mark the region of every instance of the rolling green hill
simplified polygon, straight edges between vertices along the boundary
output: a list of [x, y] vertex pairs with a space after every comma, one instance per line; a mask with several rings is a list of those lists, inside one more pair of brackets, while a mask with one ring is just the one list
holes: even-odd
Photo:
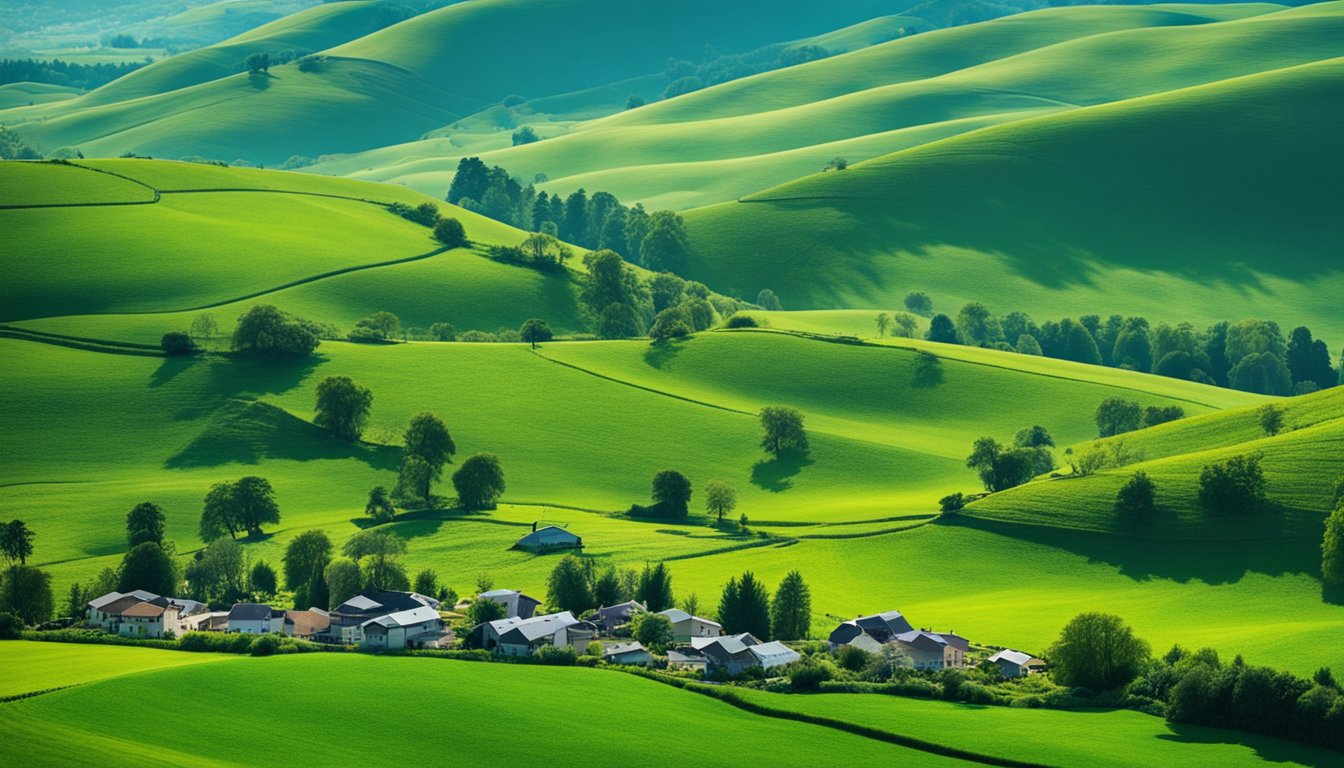
[[1344, 93], [1344, 60], [1336, 59], [991, 128], [894, 154], [840, 172], [816, 175], [727, 204], [691, 212], [687, 219], [695, 252], [691, 274], [721, 290], [751, 293], [770, 286], [788, 307], [893, 306], [909, 290], [927, 290], [946, 309], [975, 299], [1000, 312], [1018, 309], [1045, 316], [1116, 311], [1198, 323], [1245, 316], [1266, 316], [1288, 325], [1307, 323], [1329, 338], [1344, 334], [1331, 300], [1342, 279], [1336, 255], [1339, 229], [1328, 190], [1344, 168], [1344, 152], [1333, 137], [1344, 129], [1344, 116], [1332, 107]]

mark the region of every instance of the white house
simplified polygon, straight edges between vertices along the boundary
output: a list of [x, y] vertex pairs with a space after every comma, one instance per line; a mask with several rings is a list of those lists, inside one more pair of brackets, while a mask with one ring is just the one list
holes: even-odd
[[1011, 649], [1004, 649], [989, 657], [989, 661], [997, 665], [1005, 677], [1012, 678], [1025, 676], [1042, 668], [1045, 663], [1041, 660], [1033, 657], [1029, 654]]
[[480, 594], [477, 599], [488, 599], [505, 607], [505, 618], [531, 618], [536, 608], [540, 605], [540, 601], [517, 590], [505, 589], [495, 589]]
[[749, 647], [750, 653], [757, 658], [759, 666], [765, 669], [790, 664], [800, 660], [800, 654], [777, 641], [756, 644]]
[[153, 602], [140, 602], [122, 611], [117, 634], [129, 637], [161, 638], [168, 632], [176, 634], [179, 628], [177, 606], [171, 603], [166, 606], [158, 605]]
[[602, 649], [602, 660], [609, 663], [627, 665], [647, 665], [651, 660], [651, 655], [640, 642], [627, 642], [608, 645]]
[[667, 617], [672, 624], [674, 638], [677, 642], [686, 643], [697, 637], [718, 637], [723, 634], [721, 625], [711, 620], [691, 615], [685, 611], [673, 608], [659, 612], [659, 614]]
[[588, 624], [579, 621], [568, 611], [560, 613], [533, 617], [528, 619], [507, 618], [489, 622], [482, 627], [482, 647], [499, 654], [519, 656], [531, 654], [543, 645], [574, 646], [591, 640], [595, 634]]
[[235, 633], [259, 634], [284, 633], [285, 612], [272, 609], [269, 605], [248, 603], [241, 603], [233, 605], [228, 614], [226, 632]]
[[445, 636], [442, 620], [436, 610], [427, 606], [421, 606], [413, 609], [396, 612], [368, 620], [361, 626], [363, 639], [360, 646], [370, 649], [379, 650], [421, 647], [426, 644], [435, 643]]
[[142, 590], [125, 593], [114, 591], [87, 602], [87, 618], [89, 625], [117, 634], [123, 611], [141, 603], [159, 599], [158, 595]]
[[440, 604], [438, 600], [413, 592], [380, 591], [371, 589], [348, 599], [330, 612], [327, 628], [319, 632], [319, 639], [346, 644], [360, 644], [364, 642], [363, 627], [371, 619], [424, 607], [437, 611]]

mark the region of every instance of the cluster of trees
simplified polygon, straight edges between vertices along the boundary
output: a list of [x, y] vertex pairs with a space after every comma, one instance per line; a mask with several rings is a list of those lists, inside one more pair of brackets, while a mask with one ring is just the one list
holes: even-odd
[[630, 262], [640, 264], [654, 271], [685, 272], [689, 249], [684, 223], [676, 213], [669, 211], [647, 212], [641, 205], [623, 206], [613, 194], [599, 191], [590, 195], [582, 188], [566, 196], [538, 192], [532, 182], [526, 185], [499, 166], [488, 167], [477, 157], [467, 157], [460, 161], [447, 196], [449, 202], [527, 231], [546, 234], [589, 249], [614, 251]]
[[[54, 610], [54, 600], [50, 584], [50, 574], [26, 563], [33, 554], [35, 534], [22, 520], [16, 519], [0, 525], [0, 553], [7, 562], [7, 568], [0, 576], [0, 628], [15, 634], [20, 626], [37, 624], [49, 620]], [[6, 613], [18, 618], [12, 620], [3, 620]]]
[[217, 539], [196, 553], [185, 569], [184, 574], [190, 598], [221, 607], [244, 601], [267, 601], [277, 593], [279, 587], [277, 572], [265, 560], [250, 564], [250, 558], [240, 543], [231, 539]]
[[231, 347], [236, 352], [278, 356], [302, 357], [310, 355], [318, 346], [322, 337], [333, 337], [337, 335], [333, 329], [284, 312], [272, 305], [254, 305], [239, 318], [232, 336]]
[[439, 584], [437, 574], [431, 569], [423, 569], [411, 580], [401, 560], [407, 552], [407, 540], [381, 530], [369, 529], [357, 533], [346, 542], [338, 555], [329, 537], [321, 530], [311, 530], [298, 534], [286, 547], [282, 565], [285, 586], [293, 593], [293, 604], [298, 610], [313, 607], [330, 609], [368, 588], [415, 591], [448, 602], [457, 600], [455, 593]]
[[[570, 611], [579, 617], [597, 608], [637, 600], [652, 612], [662, 611], [676, 606], [671, 574], [663, 563], [646, 564], [642, 571], [611, 566], [599, 569], [596, 560], [567, 555], [556, 564], [548, 578], [548, 606], [555, 610]], [[692, 595], [687, 598], [698, 606], [698, 600]]]
[[42, 158], [41, 154], [31, 145], [17, 133], [4, 127], [0, 127], [0, 160], [37, 160]]
[[1176, 405], [1143, 407], [1136, 401], [1118, 397], [1111, 397], [1102, 401], [1094, 413], [1094, 420], [1097, 425], [1099, 437], [1110, 437], [1143, 428], [1181, 419], [1185, 414], [1183, 408]]
[[395, 202], [387, 206], [389, 212], [413, 222], [432, 229], [436, 239], [448, 248], [470, 247], [471, 243], [460, 220], [454, 217], [443, 217], [435, 204], [426, 202], [416, 206]]
[[[1224, 461], [1210, 463], [1202, 468], [1198, 482], [1197, 501], [1206, 514], [1251, 514], [1266, 506], [1266, 483], [1259, 454], [1232, 457]], [[1157, 485], [1144, 471], [1138, 471], [1129, 477], [1117, 492], [1114, 509], [1117, 520], [1128, 527], [1139, 527], [1149, 522], [1157, 512]]]
[[787, 574], [772, 599], [765, 585], [749, 570], [740, 577], [731, 577], [723, 589], [717, 611], [717, 619], [727, 634], [748, 632], [762, 640], [794, 640], [806, 638], [810, 634], [811, 606], [810, 590], [800, 573], [795, 570]]
[[11, 59], [0, 59], [0, 85], [23, 82], [39, 83], [93, 90], [146, 65], [148, 61], [84, 64], [59, 60]]
[[[933, 315], [925, 338], [935, 341], [993, 348], [1138, 371], [1264, 394], [1279, 395], [1304, 394], [1337, 385], [1341, 377], [1332, 365], [1326, 342], [1315, 338], [1306, 326], [1294, 328], [1286, 339], [1275, 321], [1250, 319], [1232, 323], [1223, 320], [1199, 332], [1191, 323], [1151, 325], [1146, 318], [1090, 315], [1037, 324], [1028, 314], [1016, 311], [998, 318], [983, 303], [971, 302], [961, 308], [954, 319], [945, 314]], [[933, 309], [925, 294], [910, 294], [906, 306], [918, 314]], [[912, 297], [921, 297], [918, 312], [911, 304]]]
[[200, 538], [206, 542], [212, 542], [227, 535], [232, 540], [240, 533], [253, 537], [262, 536], [262, 526], [266, 524], [279, 524], [280, 512], [273, 488], [267, 479], [256, 476], [247, 476], [235, 481], [222, 481], [211, 486], [205, 498], [199, 529]]
[[528, 267], [542, 271], [562, 271], [566, 261], [573, 257], [573, 250], [551, 234], [540, 232], [532, 234], [517, 246], [498, 245], [492, 246], [487, 250], [487, 255], [496, 261]]
[[669, 81], [662, 94], [662, 98], [667, 99], [699, 90], [703, 88], [760, 73], [797, 65], [826, 58], [831, 55], [825, 47], [814, 45], [789, 46], [778, 44], [739, 54], [723, 54], [710, 47], [706, 49], [704, 58], [698, 63], [682, 59], [669, 58], [665, 66], [664, 75]]
[[[1043, 426], [1035, 425], [1018, 431], [1011, 446], [1006, 446], [989, 436], [979, 438], [974, 442], [972, 452], [966, 460], [966, 466], [977, 472], [987, 491], [995, 492], [1022, 485], [1038, 475], [1052, 471], [1056, 466], [1054, 457], [1049, 449], [1056, 444], [1049, 432]], [[956, 511], [965, 501], [954, 496], [942, 500], [943, 511]]]
[[355, 326], [346, 336], [349, 341], [357, 343], [386, 343], [395, 341], [400, 337], [405, 339], [400, 318], [391, 312], [383, 311], [378, 311], [365, 318], [358, 321]]

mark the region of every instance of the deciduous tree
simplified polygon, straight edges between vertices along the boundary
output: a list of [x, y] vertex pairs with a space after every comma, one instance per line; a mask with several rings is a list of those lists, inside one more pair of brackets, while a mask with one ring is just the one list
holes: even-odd
[[802, 452], [808, 450], [808, 440], [804, 427], [804, 417], [797, 409], [784, 406], [767, 406], [761, 410], [759, 416], [763, 432], [761, 445], [767, 452], [777, 455], [786, 451], [797, 451]]
[[328, 429], [340, 439], [348, 441], [358, 440], [366, 423], [373, 398], [372, 390], [355, 384], [349, 376], [328, 376], [319, 383], [316, 390], [316, 414], [313, 422], [318, 426]]
[[1150, 650], [1146, 642], [1134, 636], [1132, 629], [1118, 616], [1097, 612], [1089, 612], [1078, 615], [1064, 627], [1059, 638], [1048, 652], [1052, 676], [1056, 683], [1067, 686], [1081, 686], [1097, 692], [1119, 688], [1135, 678], [1148, 658]]
[[506, 488], [504, 474], [500, 460], [495, 454], [481, 452], [468, 457], [452, 477], [452, 482], [457, 493], [459, 505], [466, 509], [493, 509]]

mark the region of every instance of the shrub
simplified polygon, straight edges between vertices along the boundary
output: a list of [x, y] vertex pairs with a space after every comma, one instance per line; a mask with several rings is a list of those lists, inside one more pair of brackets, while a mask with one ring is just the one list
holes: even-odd
[[831, 680], [835, 677], [835, 668], [829, 661], [815, 661], [801, 662], [793, 665], [789, 673], [790, 686], [795, 690], [814, 690], [822, 683]]
[[726, 327], [731, 329], [748, 328], [755, 328], [760, 327], [758, 321], [753, 317], [749, 315], [739, 313], [731, 316], [726, 323]]
[[436, 341], [453, 341], [457, 340], [457, 333], [455, 328], [451, 324], [444, 322], [437, 322], [430, 325], [428, 332], [430, 338]]
[[568, 646], [543, 645], [535, 655], [537, 662], [544, 665], [571, 666], [575, 664], [578, 658], [573, 648]]
[[949, 515], [953, 515], [961, 511], [965, 506], [967, 501], [965, 496], [962, 492], [957, 492], [943, 497], [939, 500], [940, 510], [943, 514]]
[[267, 634], [256, 638], [251, 645], [250, 653], [254, 656], [267, 656], [275, 654], [279, 648], [280, 644], [278, 639], [273, 635]]
[[11, 640], [20, 639], [24, 625], [21, 619], [13, 613], [8, 612], [4, 612], [0, 614], [0, 640]]
[[186, 332], [174, 331], [163, 335], [161, 339], [161, 347], [164, 353], [169, 356], [180, 356], [190, 354], [195, 351], [195, 347], [190, 336]]
[[449, 248], [469, 247], [471, 243], [466, 234], [464, 226], [458, 219], [451, 217], [445, 217], [438, 220], [434, 227], [434, 237]]
[[840, 667], [847, 670], [855, 672], [861, 671], [868, 662], [871, 655], [866, 651], [855, 646], [849, 645], [844, 645], [839, 648], [837, 652], [837, 657]]
[[1204, 466], [1200, 474], [1198, 500], [1206, 512], [1252, 513], [1262, 507], [1266, 497], [1264, 473], [1260, 465], [1261, 458], [1259, 454], [1232, 457], [1226, 461]]

